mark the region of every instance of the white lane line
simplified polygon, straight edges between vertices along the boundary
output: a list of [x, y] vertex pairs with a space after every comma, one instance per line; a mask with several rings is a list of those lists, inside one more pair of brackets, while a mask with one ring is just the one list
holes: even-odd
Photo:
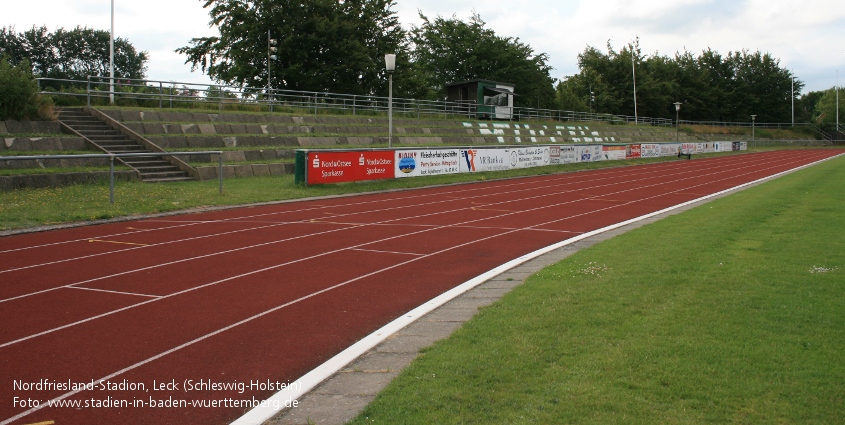
[[357, 251], [369, 252], [382, 253], [393, 254], [402, 255], [421, 256], [427, 254], [414, 253], [406, 252], [388, 251], [382, 250], [366, 249], [354, 248], [350, 250]]
[[140, 246], [144, 247], [151, 246], [151, 244], [136, 243], [130, 242], [112, 241], [96, 239], [89, 239], [88, 242], [93, 243], [105, 243], [118, 244], [129, 245]]
[[65, 288], [68, 289], [73, 289], [91, 291], [111, 293], [117, 294], [146, 297], [158, 299], [162, 296], [129, 292], [117, 291], [95, 288], [91, 288], [76, 286]]
[[[272, 243], [282, 242], [286, 240], [272, 242], [243, 247], [237, 249], [218, 252], [196, 257], [188, 258], [155, 266], [139, 269], [101, 277], [95, 280], [108, 278], [161, 266], [170, 265], [180, 262], [205, 258], [209, 256], [223, 254], [243, 249], [247, 249], [265, 246]], [[125, 249], [61, 260], [1, 271], [0, 274], [8, 272], [21, 270], [67, 262], [134, 250], [148, 248], [148, 247], [134, 247]], [[207, 238], [264, 229], [279, 226], [287, 223], [282, 223], [245, 229], [241, 229], [232, 231], [165, 242], [150, 245], [150, 247], [154, 247]], [[450, 210], [410, 217], [388, 220], [378, 223], [387, 224], [397, 221], [419, 218], [464, 210], [468, 208], [459, 208]], [[52, 288], [21, 295], [0, 300], [0, 303], [63, 288], [61, 287]], [[559, 193], [552, 193], [517, 199], [511, 199], [496, 204], [502, 204], [521, 201], [555, 195], [559, 195]], [[708, 170], [726, 168], [722, 163], [715, 167], [701, 167]], [[572, 193], [595, 188], [595, 186], [591, 187], [572, 190], [567, 192]], [[383, 210], [376, 210], [367, 213], [379, 212], [387, 210], [392, 210], [394, 208], [388, 208]], [[317, 232], [315, 233], [302, 236], [310, 236], [323, 234], [325, 232]], [[617, 186], [616, 182], [597, 187], [612, 186]], [[669, 175], [682, 174], [688, 174], [688, 170]], [[586, 180], [588, 181], [608, 180], [605, 178]], [[362, 212], [356, 212], [343, 215], [353, 215], [362, 214]], [[430, 204], [434, 204], [453, 201], [438, 201]], [[553, 185], [546, 185], [540, 188], [555, 186]], [[78, 282], [75, 284], [91, 282], [89, 281]], [[654, 174], [653, 172], [641, 173], [644, 174]], [[503, 216], [488, 217], [490, 219]], [[763, 162], [765, 159], [761, 159], [757, 162]], [[63, 286], [63, 287], [73, 285], [73, 284]], [[525, 191], [519, 191], [520, 194]]]
[[[262, 217], [285, 214], [307, 212], [321, 209], [363, 205], [388, 202], [401, 204], [401, 199], [394, 198], [337, 205], [318, 205], [314, 207], [235, 217], [218, 220], [178, 220], [154, 219], [142, 220], [145, 222], [156, 221], [178, 223], [187, 223], [183, 225], [149, 229], [141, 229], [127, 228], [138, 231], [112, 234], [97, 236], [101, 238], [120, 236], [192, 226], [198, 224], [231, 223], [238, 223], [250, 218]], [[579, 184], [612, 179], [615, 174], [623, 174], [628, 177], [654, 174], [659, 173], [661, 168], [670, 168], [674, 163], [666, 163], [652, 164], [649, 168], [635, 171], [618, 169], [596, 170], [600, 172], [600, 177], [595, 179], [595, 173], [586, 174], [580, 173], [567, 173], [552, 177], [550, 181], [557, 185], [560, 181], [575, 180], [574, 184]], [[522, 181], [503, 184], [491, 184], [473, 191], [476, 197], [485, 196], [494, 196], [509, 192], [498, 191], [488, 195], [477, 195], [482, 190], [491, 190], [503, 187], [512, 187], [530, 185], [536, 183], [532, 181]], [[4, 250], [0, 250], [0, 253], [20, 251], [83, 241], [91, 237]], [[415, 200], [414, 206], [419, 206], [419, 198], [434, 196], [440, 197], [450, 193], [465, 193], [459, 189], [458, 190], [428, 194], [420, 194], [415, 191], [411, 191], [409, 197]], [[721, 163], [738, 162], [740, 159], [731, 158]], [[702, 161], [701, 166], [702, 168], [710, 164]], [[693, 172], [696, 168], [688, 167], [687, 171]], [[587, 179], [577, 180], [585, 175]], [[465, 195], [459, 198], [464, 199]]]

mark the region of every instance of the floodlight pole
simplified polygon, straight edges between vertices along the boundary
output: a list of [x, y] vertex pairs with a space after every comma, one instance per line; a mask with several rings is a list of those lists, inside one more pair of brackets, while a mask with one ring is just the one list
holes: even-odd
[[681, 102], [675, 102], [674, 104], [676, 111], [676, 143], [679, 143], [679, 111], [682, 104]]
[[635, 65], [635, 60], [633, 47], [631, 48], [632, 62], [632, 72], [633, 84], [634, 104], [635, 120], [635, 124], [638, 124], [637, 102], [636, 93], [636, 88]]
[[110, 77], [109, 94], [110, 104], [114, 104], [114, 0], [111, 0], [111, 18], [110, 41]]
[[389, 130], [388, 147], [392, 148], [393, 121], [392, 112], [392, 76], [395, 69], [395, 54], [385, 54], [385, 60], [386, 70], [388, 74], [389, 85], [388, 108], [388, 113], [389, 123], [388, 121]]
[[755, 129], [756, 115], [751, 115], [752, 119], [752, 145], [755, 141]]

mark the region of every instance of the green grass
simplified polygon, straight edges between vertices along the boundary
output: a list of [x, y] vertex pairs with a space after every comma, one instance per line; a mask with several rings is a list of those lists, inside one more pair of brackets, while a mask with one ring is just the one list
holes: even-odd
[[484, 309], [456, 333], [426, 350], [355, 420], [353, 424], [443, 424], [584, 423], [588, 424], [721, 423], [845, 423], [845, 244], [845, 158], [838, 158], [644, 227], [589, 248], [539, 272], [495, 304]]

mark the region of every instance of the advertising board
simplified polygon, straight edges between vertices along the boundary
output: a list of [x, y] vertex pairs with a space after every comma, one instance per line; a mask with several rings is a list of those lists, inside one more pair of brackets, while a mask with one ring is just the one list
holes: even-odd
[[626, 159], [627, 146], [623, 145], [605, 145], [602, 147], [604, 160], [622, 160]]
[[456, 149], [417, 149], [415, 150], [402, 150], [396, 151], [395, 164], [396, 164], [395, 175], [397, 178], [459, 173], [460, 150]]
[[307, 179], [307, 184], [321, 184], [394, 178], [394, 151], [344, 151], [334, 152], [320, 151], [318, 152], [308, 152], [307, 159], [308, 168]]

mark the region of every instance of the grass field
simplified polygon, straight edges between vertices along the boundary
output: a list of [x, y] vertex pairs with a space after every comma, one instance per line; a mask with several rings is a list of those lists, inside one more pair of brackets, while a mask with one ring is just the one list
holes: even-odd
[[845, 158], [841, 157], [671, 217], [594, 246], [540, 272], [493, 305], [486, 308], [453, 335], [425, 350], [353, 423], [408, 424], [562, 424], [746, 423], [845, 424], [845, 189]]

